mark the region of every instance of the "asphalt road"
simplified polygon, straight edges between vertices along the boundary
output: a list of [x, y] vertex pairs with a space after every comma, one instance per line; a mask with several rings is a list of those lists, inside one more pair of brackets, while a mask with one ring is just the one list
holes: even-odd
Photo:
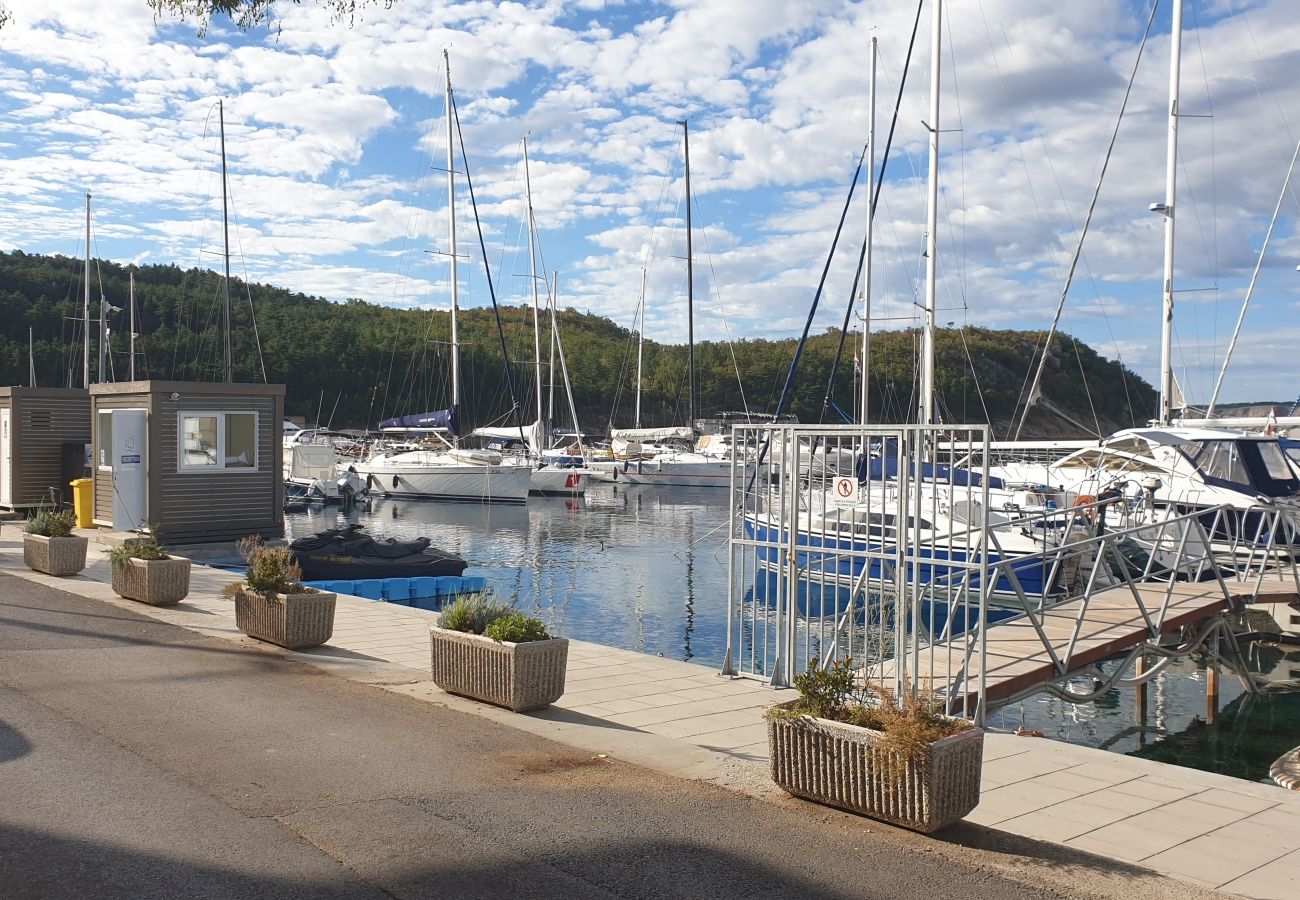
[[598, 757], [469, 715], [328, 675], [259, 649], [203, 637], [126, 610], [0, 574], [0, 898], [284, 897], [711, 897], [999, 898], [1123, 894], [1116, 886], [1141, 875], [1096, 864], [1076, 853], [1048, 860], [1017, 845], [982, 849], [943, 844], [797, 801], [770, 803]]

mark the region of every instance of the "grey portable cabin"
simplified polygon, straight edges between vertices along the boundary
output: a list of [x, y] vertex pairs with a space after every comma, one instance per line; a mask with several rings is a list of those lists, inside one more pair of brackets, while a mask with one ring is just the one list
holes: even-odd
[[90, 387], [93, 434], [94, 521], [121, 531], [155, 526], [167, 545], [227, 541], [254, 534], [273, 539], [284, 535], [282, 421], [285, 386], [279, 385], [159, 381], [155, 380], [98, 384]]
[[70, 502], [72, 495], [69, 481], [85, 475], [86, 460], [85, 449], [91, 439], [91, 405], [89, 393], [84, 389], [12, 386], [0, 388], [0, 507], [12, 510]]

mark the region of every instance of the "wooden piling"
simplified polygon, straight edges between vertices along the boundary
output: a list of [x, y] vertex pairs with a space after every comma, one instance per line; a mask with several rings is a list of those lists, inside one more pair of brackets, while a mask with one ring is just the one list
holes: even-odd
[[[1148, 699], [1147, 682], [1137, 684], [1136, 691], [1136, 716], [1138, 725], [1145, 725], [1147, 719]], [[1140, 677], [1146, 672], [1146, 658], [1144, 654], [1138, 656], [1135, 663], [1135, 677]]]

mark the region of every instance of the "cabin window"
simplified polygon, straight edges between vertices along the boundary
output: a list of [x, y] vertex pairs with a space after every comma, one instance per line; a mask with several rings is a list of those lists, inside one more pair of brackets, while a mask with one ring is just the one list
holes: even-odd
[[1295, 477], [1279, 444], [1274, 442], [1261, 441], [1257, 445], [1267, 473], [1269, 477], [1277, 481], [1290, 481]]
[[1234, 441], [1203, 441], [1204, 448], [1195, 461], [1199, 470], [1206, 476], [1237, 484], [1251, 484]]
[[112, 437], [112, 418], [111, 411], [99, 411], [98, 416], [98, 457], [97, 464], [100, 469], [111, 469]]
[[253, 412], [218, 412], [198, 411], [179, 413], [179, 469], [184, 472], [221, 471], [248, 471], [257, 469], [257, 414]]

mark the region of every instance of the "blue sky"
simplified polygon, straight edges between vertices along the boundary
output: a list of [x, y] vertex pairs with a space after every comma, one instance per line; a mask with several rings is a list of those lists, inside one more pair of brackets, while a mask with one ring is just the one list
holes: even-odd
[[[906, 3], [751, 0], [502, 3], [401, 1], [365, 9], [350, 29], [310, 4], [284, 7], [279, 29], [240, 34], [219, 19], [202, 39], [191, 22], [156, 21], [144, 0], [7, 1], [15, 20], [0, 31], [0, 185], [0, 248], [81, 256], [85, 192], [94, 194], [93, 253], [116, 261], [219, 267], [221, 213], [215, 101], [224, 97], [235, 267], [240, 276], [332, 298], [446, 308], [447, 244], [442, 49], [447, 48], [498, 294], [523, 303], [528, 285], [521, 139], [528, 133], [533, 201], [546, 272], [559, 271], [559, 302], [631, 325], [646, 268], [648, 335], [667, 342], [686, 339], [681, 118], [690, 117], [698, 336], [710, 338], [795, 335], [806, 316], [866, 129], [868, 40], [880, 39], [879, 143], [883, 144], [915, 8]], [[1039, 329], [1050, 321], [1150, 7], [1139, 1], [1028, 5], [1018, 0], [949, 0], [942, 80], [939, 322]], [[1176, 272], [1176, 374], [1193, 401], [1207, 400], [1297, 138], [1287, 112], [1300, 108], [1296, 69], [1300, 29], [1286, 0], [1186, 0]], [[1146, 207], [1163, 196], [1169, 39], [1168, 9], [1160, 9], [1066, 311], [1064, 329], [1154, 380], [1158, 364], [1162, 221]], [[875, 328], [916, 325], [923, 259], [929, 15], [926, 11], [877, 221]], [[1286, 399], [1300, 393], [1296, 204], [1287, 198], [1225, 388], [1225, 400]], [[467, 203], [458, 210], [463, 304], [490, 302]], [[847, 301], [852, 261], [845, 252], [835, 262], [817, 329], [839, 322]], [[866, 212], [855, 200], [844, 244], [859, 243]]]

